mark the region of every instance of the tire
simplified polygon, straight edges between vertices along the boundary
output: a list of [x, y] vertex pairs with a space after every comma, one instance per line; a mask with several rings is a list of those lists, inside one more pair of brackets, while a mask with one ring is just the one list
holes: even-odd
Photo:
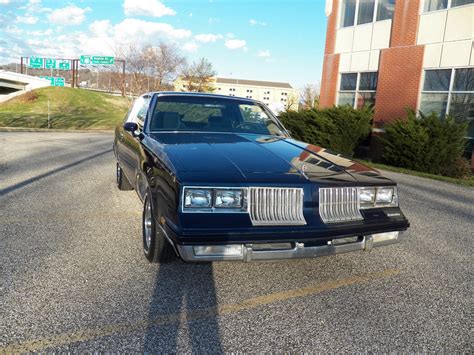
[[116, 181], [118, 189], [123, 191], [132, 190], [133, 190], [133, 187], [123, 172], [123, 171], [118, 162], [116, 164]]
[[150, 191], [148, 190], [145, 195], [143, 202], [142, 225], [143, 249], [146, 259], [153, 263], [167, 263], [176, 259], [176, 255], [173, 248], [167, 240], [160, 228], [156, 226], [156, 221], [154, 217], [153, 205], [150, 199]]

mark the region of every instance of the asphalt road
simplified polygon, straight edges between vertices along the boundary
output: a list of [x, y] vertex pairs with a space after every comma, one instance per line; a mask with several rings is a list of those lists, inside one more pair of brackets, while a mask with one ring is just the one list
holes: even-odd
[[140, 204], [135, 192], [119, 192], [116, 187], [111, 134], [78, 133], [0, 133], [0, 253], [1, 257], [0, 352], [47, 351], [88, 351], [191, 352], [249, 352], [264, 351], [297, 352], [383, 352], [472, 351], [471, 328], [472, 324], [474, 208], [474, 189], [405, 175], [386, 173], [400, 184], [401, 206], [411, 222], [411, 236], [402, 243], [374, 250], [308, 260], [259, 263], [214, 263], [210, 265], [190, 265], [178, 261], [164, 266], [149, 264], [142, 255], [140, 235]]

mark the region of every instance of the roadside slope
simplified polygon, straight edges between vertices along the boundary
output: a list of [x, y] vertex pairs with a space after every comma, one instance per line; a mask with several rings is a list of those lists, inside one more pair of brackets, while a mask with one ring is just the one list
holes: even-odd
[[0, 127], [15, 127], [48, 128], [48, 100], [50, 105], [50, 116], [51, 128], [68, 129], [113, 129], [124, 117], [128, 109], [130, 102], [127, 98], [119, 97], [103, 93], [62, 87], [48, 87], [32, 91], [1, 104], [0, 105]]

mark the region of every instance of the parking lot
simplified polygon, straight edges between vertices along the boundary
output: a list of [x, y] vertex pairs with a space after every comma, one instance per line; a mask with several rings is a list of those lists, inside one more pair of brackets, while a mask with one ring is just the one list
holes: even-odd
[[0, 132], [0, 192], [1, 290], [0, 352], [51, 351], [88, 351], [191, 352], [269, 352], [381, 352], [472, 351], [472, 265], [474, 218], [474, 189], [401, 174], [385, 173], [399, 183], [401, 207], [411, 222], [410, 237], [399, 244], [363, 252], [306, 260], [258, 263], [215, 263], [208, 265], [185, 264], [179, 261], [161, 266], [148, 263], [141, 253], [141, 205], [134, 191], [120, 192], [115, 185], [115, 162], [112, 150], [112, 135], [97, 133], [50, 133]]

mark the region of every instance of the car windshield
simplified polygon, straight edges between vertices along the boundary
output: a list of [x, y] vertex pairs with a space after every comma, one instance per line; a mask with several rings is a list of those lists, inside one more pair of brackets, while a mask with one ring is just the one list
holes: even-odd
[[268, 135], [287, 136], [282, 126], [261, 106], [250, 101], [245, 100], [221, 98], [209, 96], [191, 96], [181, 95], [173, 96], [160, 96], [154, 110], [149, 127], [151, 131], [193, 131], [216, 132], [251, 133]]

